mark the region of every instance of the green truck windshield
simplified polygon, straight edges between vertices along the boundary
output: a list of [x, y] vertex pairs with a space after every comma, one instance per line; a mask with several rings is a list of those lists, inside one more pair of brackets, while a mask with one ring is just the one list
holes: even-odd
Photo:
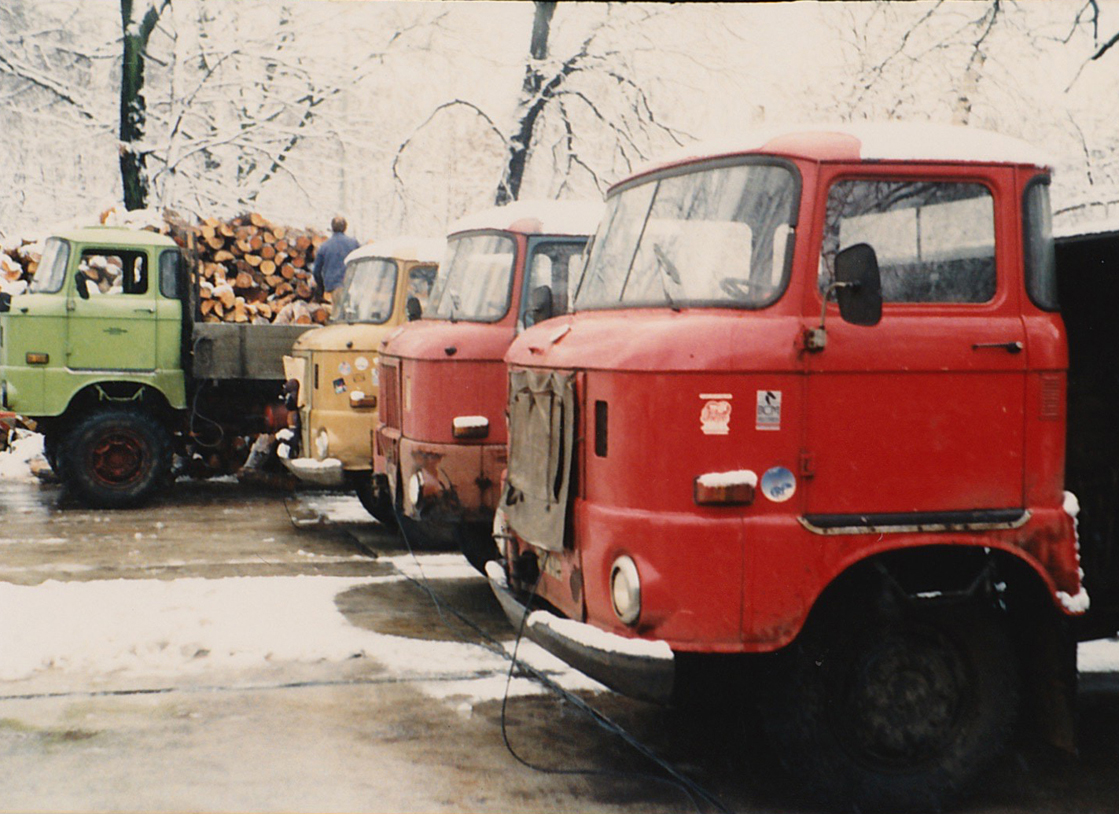
[[30, 293], [56, 293], [62, 288], [69, 259], [69, 244], [60, 238], [52, 237], [46, 241], [39, 266], [32, 280], [30, 287]]

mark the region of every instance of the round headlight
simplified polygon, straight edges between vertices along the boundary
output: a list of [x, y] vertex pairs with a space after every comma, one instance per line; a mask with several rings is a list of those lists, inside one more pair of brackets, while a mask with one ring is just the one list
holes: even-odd
[[613, 609], [620, 620], [627, 625], [635, 624], [640, 615], [641, 608], [640, 581], [635, 563], [629, 556], [623, 555], [614, 562], [610, 575], [610, 586]]
[[315, 447], [316, 455], [319, 460], [323, 460], [327, 457], [329, 450], [329, 438], [325, 428], [318, 431], [315, 440]]
[[408, 482], [408, 497], [412, 506], [418, 508], [423, 494], [424, 480], [422, 470], [417, 470], [411, 477]]

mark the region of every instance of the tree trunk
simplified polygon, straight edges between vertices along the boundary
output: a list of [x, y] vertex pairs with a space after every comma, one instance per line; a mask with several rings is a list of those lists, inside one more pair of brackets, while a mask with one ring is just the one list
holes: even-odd
[[530, 48], [530, 58], [527, 64], [522, 89], [521, 114], [517, 122], [516, 131], [510, 141], [506, 166], [494, 200], [497, 205], [502, 205], [518, 198], [536, 123], [548, 99], [544, 78], [535, 63], [547, 57], [550, 23], [555, 10], [556, 2], [536, 1]]
[[166, 0], [158, 7], [150, 6], [141, 21], [133, 21], [133, 0], [121, 0], [123, 44], [121, 71], [120, 120], [120, 163], [124, 205], [129, 211], [147, 207], [148, 185], [145, 154], [142, 145], [146, 123], [146, 105], [144, 93], [145, 50], [152, 31], [162, 11], [170, 0]]

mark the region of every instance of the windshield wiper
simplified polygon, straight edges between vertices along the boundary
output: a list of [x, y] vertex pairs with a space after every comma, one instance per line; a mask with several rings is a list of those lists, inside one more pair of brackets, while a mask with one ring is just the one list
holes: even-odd
[[663, 293], [673, 311], [678, 312], [682, 309], [669, 292], [666, 277], [680, 287], [681, 283], [680, 275], [678, 270], [662, 249], [659, 244], [654, 243], [652, 249], [657, 262], [658, 269], [662, 272], [660, 277]]

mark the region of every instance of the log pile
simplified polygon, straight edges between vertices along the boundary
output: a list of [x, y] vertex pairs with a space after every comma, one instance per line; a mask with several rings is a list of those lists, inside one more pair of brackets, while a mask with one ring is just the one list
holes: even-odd
[[25, 293], [41, 259], [42, 244], [28, 241], [17, 241], [10, 244], [0, 244], [0, 291], [15, 295]]
[[294, 229], [273, 224], [256, 212], [225, 221], [209, 217], [193, 229], [193, 247], [196, 254], [200, 294], [199, 307], [203, 321], [218, 322], [297, 324], [324, 324], [330, 316], [330, 303], [322, 301], [313, 283], [312, 264], [315, 250], [326, 240], [326, 236], [315, 231]]
[[[198, 286], [200, 319], [207, 322], [298, 324], [323, 324], [329, 320], [331, 302], [314, 287], [312, 269], [315, 250], [327, 239], [325, 234], [309, 229], [296, 229], [271, 223], [259, 213], [249, 213], [226, 220], [210, 217], [197, 224], [188, 223], [170, 210], [142, 221], [123, 218], [109, 209], [99, 218], [103, 224], [136, 226], [168, 235], [194, 255]], [[42, 242], [14, 241], [0, 245], [0, 291], [18, 294], [25, 292], [41, 259]]]

